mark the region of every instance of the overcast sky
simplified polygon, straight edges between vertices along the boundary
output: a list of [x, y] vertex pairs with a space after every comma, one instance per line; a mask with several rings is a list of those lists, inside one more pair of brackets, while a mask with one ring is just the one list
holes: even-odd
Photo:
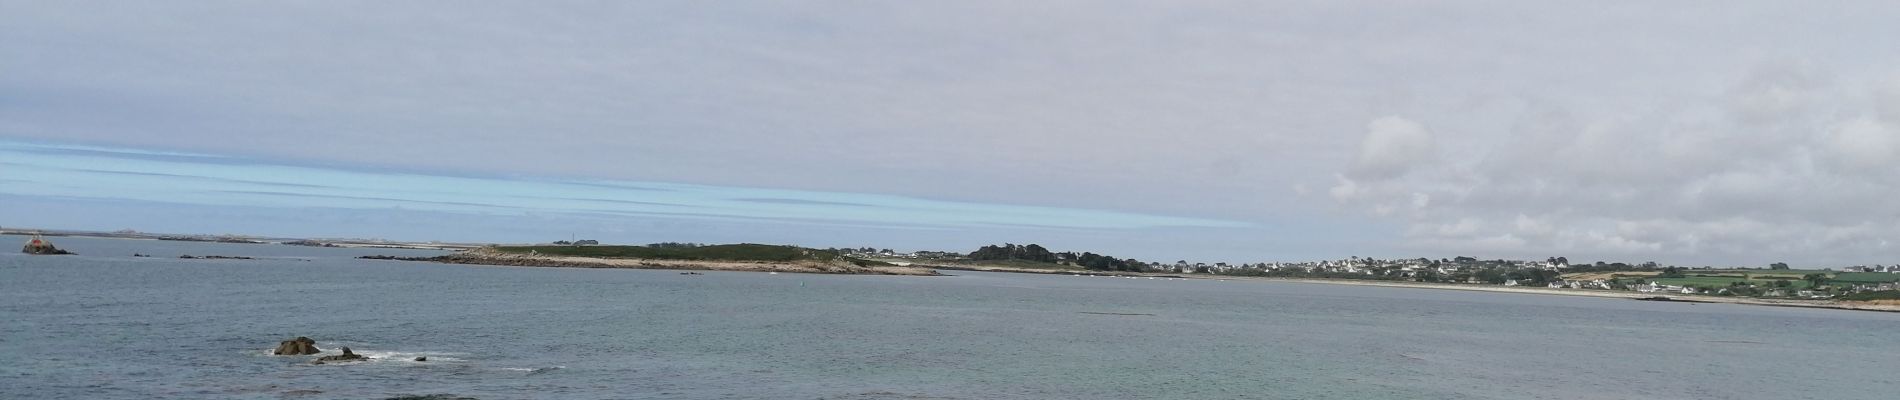
[[1776, 261], [1816, 266], [1900, 263], [1900, 47], [1900, 2], [1285, 2], [1109, 1], [703, 2], [61, 2], [0, 0], [0, 201], [0, 226], [496, 241], [553, 240], [577, 234], [609, 241], [759, 242], [966, 251], [980, 244], [1009, 241], [1147, 259], [1246, 262], [1367, 256], [1603, 259], [1697, 265], [1761, 265]]

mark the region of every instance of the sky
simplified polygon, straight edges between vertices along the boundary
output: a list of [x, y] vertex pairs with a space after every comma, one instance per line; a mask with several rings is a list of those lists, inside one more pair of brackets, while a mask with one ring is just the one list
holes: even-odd
[[1794, 2], [1256, 1], [573, 2], [43, 2], [0, 2], [0, 226], [490, 242], [591, 238], [609, 242], [745, 242], [959, 251], [1006, 241], [1152, 260], [1251, 262], [1373, 257], [1545, 258], [1751, 266], [1780, 261], [1818, 267], [1900, 262], [1900, 51], [1886, 39], [1900, 36], [1900, 3], [1875, 1]]

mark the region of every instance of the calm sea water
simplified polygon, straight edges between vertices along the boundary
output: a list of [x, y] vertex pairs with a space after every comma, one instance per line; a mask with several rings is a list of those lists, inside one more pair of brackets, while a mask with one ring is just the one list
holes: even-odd
[[[486, 399], [1017, 399], [1288, 398], [1377, 399], [1900, 398], [1900, 314], [1308, 284], [964, 273], [950, 277], [841, 276], [718, 272], [687, 276], [670, 271], [489, 267], [355, 260], [363, 254], [424, 255], [432, 252], [67, 238], [55, 242], [84, 256], [0, 256], [0, 398], [381, 398], [403, 395], [448, 394]], [[268, 356], [277, 340], [309, 335], [329, 352], [342, 345], [379, 359], [362, 364], [308, 365], [310, 357]], [[260, 260], [179, 260], [179, 254], [253, 256]]]

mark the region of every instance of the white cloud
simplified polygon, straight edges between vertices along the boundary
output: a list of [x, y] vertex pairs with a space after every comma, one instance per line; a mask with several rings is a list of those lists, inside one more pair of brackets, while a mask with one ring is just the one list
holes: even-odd
[[1842, 165], [1847, 168], [1891, 168], [1900, 167], [1900, 130], [1872, 118], [1856, 118], [1838, 126], [1831, 133], [1826, 144]]
[[[1551, 107], [1529, 108], [1505, 138], [1460, 149], [1446, 158], [1464, 161], [1367, 167], [1362, 156], [1347, 166], [1335, 189], [1335, 201], [1412, 226], [1404, 237], [1408, 247], [1422, 251], [1490, 251], [1501, 255], [1668, 259], [1745, 264], [1787, 258], [1821, 262], [1888, 262], [1885, 244], [1900, 236], [1900, 202], [1890, 201], [1900, 190], [1900, 132], [1881, 115], [1889, 89], [1852, 79], [1839, 86], [1828, 85], [1825, 72], [1775, 61], [1748, 74], [1714, 101], [1678, 106], [1670, 113], [1579, 115]], [[1430, 132], [1422, 125], [1392, 123], [1391, 132]], [[1393, 207], [1408, 201], [1419, 206], [1406, 209]], [[1387, 141], [1367, 139], [1367, 147]], [[1361, 154], [1390, 153], [1382, 149]]]
[[1432, 133], [1419, 123], [1397, 116], [1388, 116], [1371, 121], [1367, 126], [1367, 132], [1347, 176], [1359, 180], [1380, 180], [1397, 178], [1416, 168], [1425, 166], [1436, 158], [1437, 146]]

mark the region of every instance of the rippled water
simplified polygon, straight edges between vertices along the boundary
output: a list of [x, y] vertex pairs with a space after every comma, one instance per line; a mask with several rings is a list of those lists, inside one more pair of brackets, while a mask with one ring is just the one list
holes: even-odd
[[[1308, 284], [964, 273], [950, 277], [843, 276], [717, 272], [689, 276], [670, 271], [487, 267], [351, 259], [362, 254], [420, 255], [420, 251], [53, 238], [83, 256], [0, 256], [0, 398], [379, 398], [402, 395], [447, 394], [480, 398], [879, 399], [981, 399], [1316, 398], [1359, 399], [1900, 398], [1899, 314]], [[309, 335], [330, 352], [343, 345], [378, 359], [363, 364], [309, 365], [311, 357], [268, 356], [277, 340]], [[178, 254], [253, 256], [260, 260], [178, 260]]]

